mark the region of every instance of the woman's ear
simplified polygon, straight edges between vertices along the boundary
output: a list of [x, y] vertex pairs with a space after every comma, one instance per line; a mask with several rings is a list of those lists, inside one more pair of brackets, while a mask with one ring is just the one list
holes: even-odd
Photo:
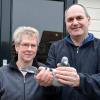
[[19, 44], [15, 44], [15, 50], [17, 54], [19, 48]]

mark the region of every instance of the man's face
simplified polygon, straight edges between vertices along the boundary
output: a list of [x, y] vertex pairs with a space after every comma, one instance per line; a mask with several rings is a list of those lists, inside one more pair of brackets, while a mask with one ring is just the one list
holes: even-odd
[[28, 63], [32, 62], [36, 55], [38, 46], [37, 41], [37, 37], [36, 39], [35, 35], [31, 37], [32, 36], [26, 35], [25, 34], [22, 38], [22, 39], [21, 43], [20, 43], [16, 45], [15, 45], [17, 53], [18, 53], [18, 61], [26, 63]]
[[87, 17], [85, 13], [83, 8], [82, 7], [78, 5], [75, 5], [70, 8], [69, 9], [65, 14], [65, 21], [67, 29], [67, 30], [71, 36], [75, 37], [76, 36], [82, 36], [83, 34], [83, 36], [87, 34], [88, 32], [88, 28], [90, 20], [90, 17]]

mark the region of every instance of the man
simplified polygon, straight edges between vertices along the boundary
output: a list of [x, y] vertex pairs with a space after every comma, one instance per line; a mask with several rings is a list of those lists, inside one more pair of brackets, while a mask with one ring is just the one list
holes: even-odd
[[[100, 40], [95, 38], [92, 33], [90, 33], [89, 34], [88, 29], [90, 22], [90, 17], [86, 10], [84, 6], [79, 4], [75, 4], [71, 6], [65, 11], [65, 21], [67, 30], [69, 34], [69, 35], [65, 37], [65, 38], [54, 43], [50, 48], [47, 60], [47, 65], [51, 68], [56, 68], [55, 72], [55, 76], [57, 79], [63, 86], [62, 100], [99, 100], [100, 98], [100, 60], [99, 62], [100, 56]], [[60, 62], [63, 56], [65, 56], [68, 58], [70, 66], [66, 66], [56, 65]], [[44, 85], [46, 84], [41, 84]], [[56, 67], [57, 66], [57, 69]]]
[[[36, 55], [39, 43], [39, 33], [35, 28], [23, 26], [20, 26], [20, 27], [16, 29], [13, 35], [13, 39], [15, 47], [15, 48], [17, 55], [16, 59], [12, 60], [11, 63], [6, 66], [1, 67], [0, 70], [0, 100], [50, 100], [48, 96], [44, 94], [44, 88], [39, 85], [34, 77], [35, 72], [34, 71], [36, 71], [36, 66], [37, 68], [42, 65], [41, 64], [37, 62], [35, 57]], [[46, 70], [45, 72], [47, 72]], [[32, 70], [33, 69], [33, 72]], [[48, 73], [49, 75], [49, 72]]]

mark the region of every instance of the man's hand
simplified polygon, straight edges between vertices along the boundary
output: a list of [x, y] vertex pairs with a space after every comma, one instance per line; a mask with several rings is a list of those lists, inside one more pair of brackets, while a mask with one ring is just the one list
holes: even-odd
[[65, 85], [68, 85], [72, 87], [79, 87], [80, 83], [80, 78], [78, 74], [77, 73], [76, 69], [72, 67], [63, 67], [65, 66], [61, 67], [62, 66], [58, 67], [57, 67], [55, 71], [55, 75], [59, 82], [60, 82]]

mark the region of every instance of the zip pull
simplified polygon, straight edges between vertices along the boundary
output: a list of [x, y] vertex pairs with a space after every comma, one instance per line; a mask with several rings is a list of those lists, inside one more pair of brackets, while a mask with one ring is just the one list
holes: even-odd
[[79, 47], [77, 47], [77, 55], [79, 52]]

